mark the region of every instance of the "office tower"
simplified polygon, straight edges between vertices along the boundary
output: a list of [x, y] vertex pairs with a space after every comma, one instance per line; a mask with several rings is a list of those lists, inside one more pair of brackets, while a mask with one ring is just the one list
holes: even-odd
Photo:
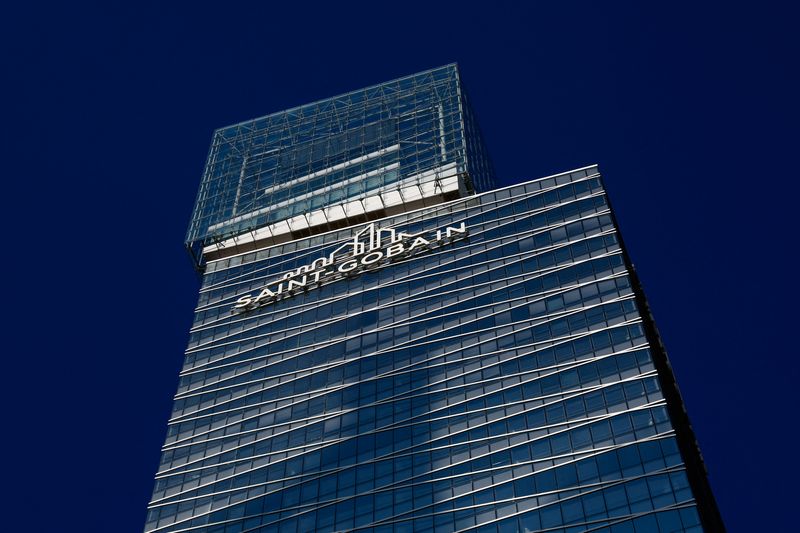
[[723, 529], [667, 359], [617, 228], [598, 170], [593, 166], [493, 190], [493, 172], [454, 64], [220, 130], [215, 135], [186, 243], [204, 277], [146, 524], [145, 531], [260, 532], [351, 531], [606, 531], [718, 531]]

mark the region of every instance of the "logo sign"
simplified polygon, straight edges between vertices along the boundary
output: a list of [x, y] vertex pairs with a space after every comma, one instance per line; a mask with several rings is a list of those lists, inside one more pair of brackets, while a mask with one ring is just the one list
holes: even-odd
[[385, 229], [377, 228], [374, 223], [370, 224], [356, 234], [353, 239], [336, 248], [330, 255], [316, 259], [311, 263], [286, 273], [280, 278], [268, 284], [256, 295], [246, 295], [238, 298], [231, 312], [240, 313], [290, 297], [300, 291], [306, 291], [330, 282], [349, 277], [353, 277], [363, 272], [376, 270], [396, 261], [449, 244], [467, 236], [467, 229], [463, 221], [460, 226], [448, 227], [427, 233], [410, 234], [389, 228]]

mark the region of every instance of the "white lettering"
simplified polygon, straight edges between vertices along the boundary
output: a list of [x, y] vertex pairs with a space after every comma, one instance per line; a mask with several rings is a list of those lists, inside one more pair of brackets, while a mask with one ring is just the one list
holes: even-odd
[[275, 293], [268, 288], [264, 288], [261, 292], [257, 298], [257, 300], [269, 297], [274, 297]]
[[315, 270], [329, 266], [332, 262], [332, 260], [328, 258], [323, 257], [317, 259], [312, 262], [310, 266], [310, 270]]
[[413, 250], [415, 248], [419, 246], [426, 246], [430, 244], [427, 240], [422, 237], [417, 237], [413, 242], [410, 247], [409, 250]]
[[239, 298], [234, 306], [234, 309], [240, 309], [248, 307], [251, 303], [252, 299], [252, 297], [248, 295]]
[[303, 276], [300, 281], [296, 280], [293, 279], [288, 281], [288, 286], [287, 290], [290, 291], [295, 287], [305, 287], [307, 282], [307, 276]]
[[[288, 298], [296, 288], [307, 288], [310, 276], [312, 284], [320, 284], [324, 276], [331, 274], [331, 280], [341, 279], [333, 274], [337, 272], [344, 274], [352, 272], [356, 275], [360, 267], [367, 267], [380, 264], [384, 259], [404, 257], [417, 248], [431, 247], [431, 243], [441, 244], [467, 234], [466, 224], [462, 222], [459, 226], [452, 226], [429, 233], [426, 239], [422, 233], [409, 234], [389, 228], [383, 229], [376, 228], [374, 223], [367, 226], [357, 233], [353, 238], [337, 248], [327, 257], [318, 258], [310, 263], [283, 274], [280, 280], [270, 283], [272, 289], [264, 287], [256, 297], [245, 295], [236, 300], [232, 311], [245, 311], [271, 301], [278, 300], [284, 293]], [[367, 251], [364, 239], [368, 239], [369, 248]], [[343, 261], [337, 265], [337, 260]]]
[[365, 265], [370, 265], [375, 263], [383, 259], [384, 255], [382, 251], [377, 251], [369, 253], [361, 258], [361, 263]]
[[351, 260], [343, 263], [337, 268], [338, 271], [344, 273], [349, 272], [355, 269], [358, 265], [356, 261]]
[[461, 227], [447, 227], [446, 230], [446, 234], [448, 238], [450, 238], [457, 233], [463, 235], [467, 234], [466, 233], [466, 227], [464, 222], [462, 222], [460, 226]]
[[389, 258], [393, 257], [405, 251], [405, 246], [401, 243], [390, 246], [386, 249], [386, 257]]

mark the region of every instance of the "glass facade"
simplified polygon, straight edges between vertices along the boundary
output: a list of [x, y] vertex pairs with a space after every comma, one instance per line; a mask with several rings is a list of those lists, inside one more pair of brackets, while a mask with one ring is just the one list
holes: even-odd
[[460, 82], [457, 65], [446, 66], [217, 130], [214, 136], [186, 242], [198, 262], [223, 248], [254, 242], [266, 244], [381, 217], [391, 212], [415, 207], [440, 197], [451, 198], [492, 188], [494, 174]]
[[[261, 532], [347, 531], [434, 531], [663, 532], [723, 530], [661, 343], [617, 229], [598, 170], [594, 166], [497, 190], [476, 193], [461, 186], [459, 196], [355, 225], [331, 229], [252, 249], [232, 248], [225, 256], [203, 260], [203, 283], [144, 531]], [[367, 248], [347, 247], [365, 229], [391, 236]], [[251, 301], [271, 285], [277, 295], [237, 312], [237, 302]], [[216, 220], [199, 204], [194, 219]], [[471, 116], [458, 127], [475, 132]], [[304, 275], [304, 284], [284, 286]], [[490, 175], [490, 165], [475, 173]]]

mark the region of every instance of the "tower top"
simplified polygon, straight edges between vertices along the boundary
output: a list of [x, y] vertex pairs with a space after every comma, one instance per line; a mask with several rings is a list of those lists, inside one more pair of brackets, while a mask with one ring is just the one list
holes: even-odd
[[200, 268], [207, 260], [374, 219], [490, 189], [495, 181], [493, 171], [460, 81], [458, 66], [454, 63], [215, 130], [185, 244]]

